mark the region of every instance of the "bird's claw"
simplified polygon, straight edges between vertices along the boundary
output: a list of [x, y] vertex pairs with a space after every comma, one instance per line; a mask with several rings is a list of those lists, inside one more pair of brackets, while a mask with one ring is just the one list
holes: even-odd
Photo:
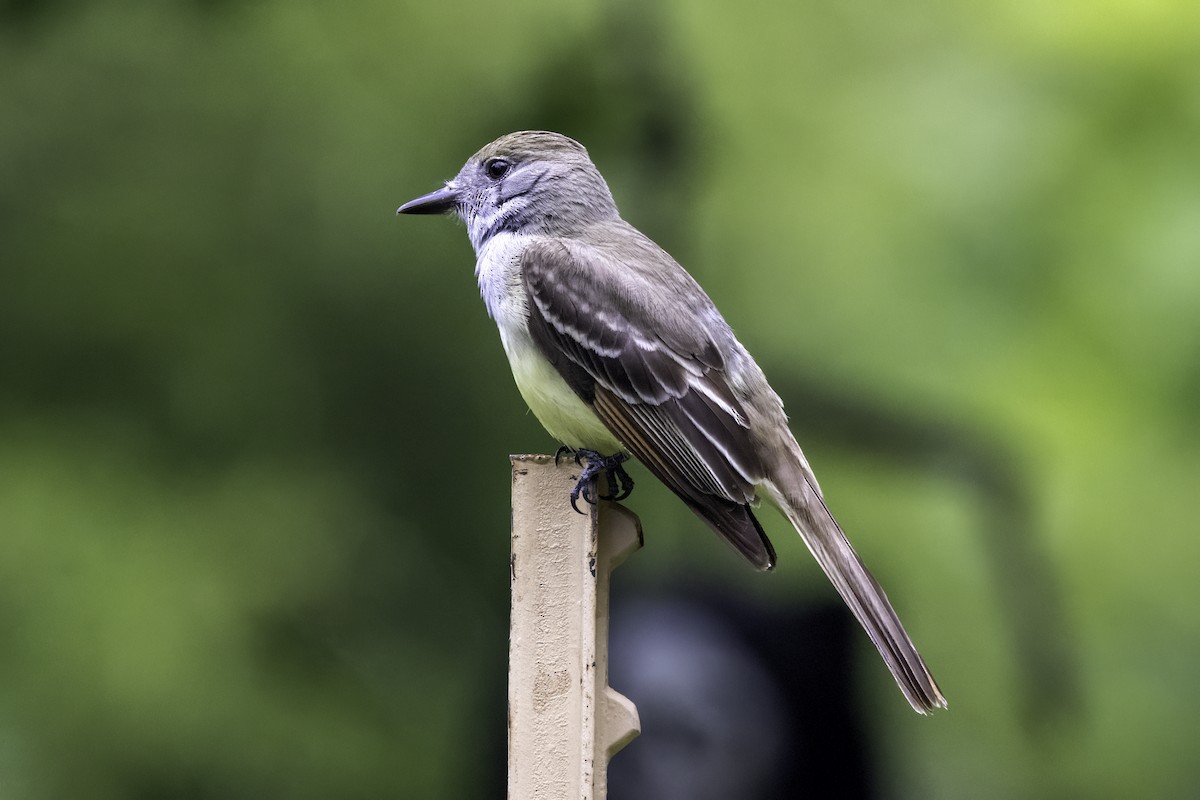
[[[596, 451], [581, 448], [574, 451], [576, 463], [583, 466], [582, 460], [586, 458], [587, 462], [575, 486], [570, 493], [570, 504], [577, 513], [584, 514], [576, 505], [580, 496], [588, 503], [595, 506], [597, 498], [617, 502], [629, 497], [633, 488], [633, 481], [622, 465], [628, 458], [627, 454], [619, 452], [607, 457]], [[605, 476], [609, 489], [616, 493], [608, 495], [597, 495], [597, 481], [601, 473]], [[556, 455], [556, 463], [561, 452], [563, 447]]]

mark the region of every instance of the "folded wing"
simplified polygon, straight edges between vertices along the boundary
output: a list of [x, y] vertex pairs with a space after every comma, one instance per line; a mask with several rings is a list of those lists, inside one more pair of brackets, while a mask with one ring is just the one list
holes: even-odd
[[729, 385], [724, 360], [707, 324], [717, 312], [692, 280], [660, 249], [648, 254], [667, 261], [645, 269], [647, 252], [625, 264], [618, 260], [607, 249], [554, 238], [531, 245], [522, 255], [522, 273], [529, 299], [529, 330], [535, 343], [563, 378], [635, 457], [756, 567], [765, 570], [774, 567], [775, 552], [749, 506], [765, 473], [752, 441], [744, 408]]

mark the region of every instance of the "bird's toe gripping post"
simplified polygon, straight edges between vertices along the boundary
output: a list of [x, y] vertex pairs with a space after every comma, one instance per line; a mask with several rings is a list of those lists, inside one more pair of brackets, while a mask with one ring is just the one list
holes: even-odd
[[[576, 503], [581, 495], [587, 503], [595, 505], [597, 498], [619, 502], [631, 494], [633, 487], [633, 481], [624, 468], [623, 463], [628, 460], [628, 455], [620, 451], [610, 456], [605, 456], [596, 451], [582, 448], [574, 450], [575, 462], [585, 467], [577, 483], [570, 493], [570, 502], [573, 509], [582, 514]], [[605, 477], [609, 491], [614, 493], [607, 495], [598, 495], [597, 483], [601, 474]], [[570, 452], [570, 448], [560, 448], [556, 456], [556, 462], [563, 451]], [[585, 458], [587, 463], [583, 465]]]

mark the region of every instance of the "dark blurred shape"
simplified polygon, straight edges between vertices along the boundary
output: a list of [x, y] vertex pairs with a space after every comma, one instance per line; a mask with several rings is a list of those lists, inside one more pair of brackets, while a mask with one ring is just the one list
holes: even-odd
[[[863, 800], [878, 796], [867, 727], [855, 703], [857, 625], [841, 603], [763, 604], [716, 586], [668, 582], [651, 587], [625, 584], [619, 572], [614, 575], [610, 624], [610, 685], [636, 703], [642, 733], [609, 762], [609, 800], [792, 800], [799, 797]], [[462, 779], [461, 797], [503, 797], [507, 753], [501, 725], [479, 725], [465, 747], [483, 754], [484, 767]], [[480, 720], [502, 719], [505, 696], [502, 672], [481, 669]]]
[[1054, 568], [1039, 547], [1039, 534], [1031, 496], [1015, 458], [1003, 445], [977, 432], [943, 419], [923, 418], [868, 401], [861, 394], [840, 392], [829, 386], [794, 381], [776, 386], [794, 418], [820, 420], [821, 426], [807, 433], [836, 441], [839, 447], [854, 447], [874, 457], [895, 461], [906, 469], [938, 473], [972, 487], [979, 497], [986, 546], [1000, 603], [1012, 632], [1012, 648], [1021, 680], [1023, 720], [1033, 733], [1048, 732], [1053, 722], [1083, 712], [1083, 700], [1072, 625], [1067, 618]]
[[871, 763], [861, 720], [853, 703], [853, 622], [840, 605], [760, 606], [708, 586], [646, 591], [629, 587], [616, 594], [610, 633], [610, 684], [637, 704], [643, 733], [613, 759], [608, 770], [612, 800], [771, 800], [800, 797], [866, 798], [873, 796]]

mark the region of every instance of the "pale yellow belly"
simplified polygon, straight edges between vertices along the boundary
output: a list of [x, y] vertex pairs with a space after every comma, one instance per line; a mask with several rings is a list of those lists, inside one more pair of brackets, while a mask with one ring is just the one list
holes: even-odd
[[514, 378], [522, 396], [533, 413], [551, 435], [569, 447], [591, 449], [609, 455], [625, 448], [603, 424], [591, 409], [574, 393], [549, 362], [532, 350], [533, 346], [531, 342], [524, 346], [519, 346], [509, 353]]

